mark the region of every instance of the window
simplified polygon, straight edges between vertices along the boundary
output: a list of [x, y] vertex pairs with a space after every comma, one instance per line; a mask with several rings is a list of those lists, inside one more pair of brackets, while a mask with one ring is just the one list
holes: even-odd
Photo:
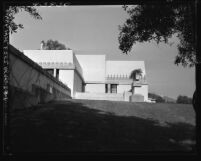
[[105, 84], [105, 93], [108, 93], [108, 84]]
[[117, 84], [111, 84], [111, 93], [117, 93]]

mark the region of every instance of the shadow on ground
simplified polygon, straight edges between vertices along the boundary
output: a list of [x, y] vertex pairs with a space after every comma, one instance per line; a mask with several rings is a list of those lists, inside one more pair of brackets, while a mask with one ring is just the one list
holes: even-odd
[[17, 111], [11, 114], [10, 119], [10, 149], [11, 153], [32, 152], [56, 153], [61, 152], [69, 153], [74, 152], [144, 152], [148, 151], [155, 152], [161, 151], [163, 152], [174, 151], [178, 152], [182, 151], [191, 152], [193, 143], [191, 142], [195, 140], [195, 127], [189, 124], [183, 123], [168, 123], [165, 125], [159, 125], [156, 120], [145, 119], [132, 116], [117, 116], [111, 113], [89, 108], [81, 103], [79, 103], [68, 101], [63, 102], [57, 102], [39, 106], [33, 108], [25, 111]]

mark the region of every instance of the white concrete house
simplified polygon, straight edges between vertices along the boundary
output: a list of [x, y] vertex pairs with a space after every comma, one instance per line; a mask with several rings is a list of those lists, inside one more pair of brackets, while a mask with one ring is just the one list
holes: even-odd
[[86, 99], [116, 100], [119, 101], [129, 101], [129, 97], [131, 94], [130, 90], [131, 90], [132, 79], [128, 79], [132, 70], [140, 68], [143, 71], [142, 76], [138, 82], [135, 88], [135, 94], [143, 96], [143, 101], [148, 102], [148, 85], [146, 79], [146, 74], [144, 61], [124, 61], [106, 60], [106, 55], [82, 55], [76, 54], [71, 50], [24, 50], [24, 54], [37, 63], [64, 83], [68, 85], [71, 90], [71, 95], [73, 98]]

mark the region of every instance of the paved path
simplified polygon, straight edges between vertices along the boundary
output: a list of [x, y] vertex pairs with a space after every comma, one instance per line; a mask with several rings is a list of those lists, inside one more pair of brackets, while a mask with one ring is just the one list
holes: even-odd
[[79, 152], [122, 152], [155, 151], [191, 151], [192, 142], [195, 126], [185, 123], [168, 124], [168, 126], [159, 125], [156, 120], [147, 119], [134, 116], [117, 116], [112, 113], [98, 109], [91, 108], [85, 104], [75, 100], [70, 101], [63, 101], [51, 103], [43, 105], [39, 105], [32, 109], [22, 111], [18, 111], [10, 115], [10, 133], [11, 153], [30, 152], [64, 153]]

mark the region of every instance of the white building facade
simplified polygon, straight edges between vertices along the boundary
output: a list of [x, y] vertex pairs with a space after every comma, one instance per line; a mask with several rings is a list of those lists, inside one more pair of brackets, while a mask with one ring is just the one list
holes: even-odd
[[53, 75], [65, 84], [71, 89], [71, 95], [73, 98], [84, 99], [114, 100], [119, 101], [129, 101], [129, 97], [133, 94], [130, 92], [133, 80], [129, 78], [131, 72], [136, 69], [142, 69], [142, 75], [138, 81], [135, 86], [135, 95], [139, 95], [143, 97], [143, 102], [148, 102], [148, 85], [146, 79], [146, 74], [144, 61], [122, 61], [106, 60], [106, 55], [82, 55], [74, 54], [72, 50], [24, 50], [24, 54], [31, 59], [37, 63], [43, 68]]

